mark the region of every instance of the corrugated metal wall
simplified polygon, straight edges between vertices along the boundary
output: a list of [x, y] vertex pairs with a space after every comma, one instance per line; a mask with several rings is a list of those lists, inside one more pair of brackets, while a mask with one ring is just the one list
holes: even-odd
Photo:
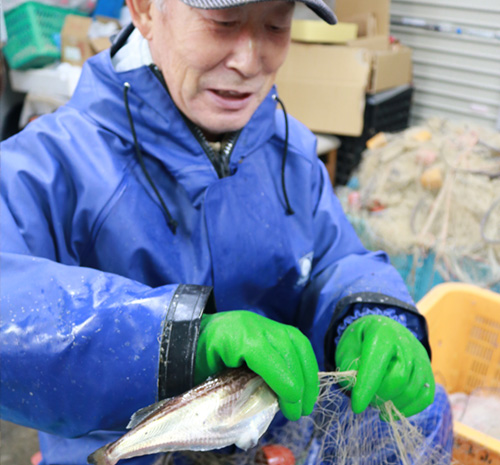
[[468, 120], [489, 127], [500, 128], [500, 0], [391, 0], [391, 33], [403, 43], [413, 49], [414, 78], [415, 90], [412, 114], [412, 122], [417, 123], [423, 119], [436, 115], [451, 118]]

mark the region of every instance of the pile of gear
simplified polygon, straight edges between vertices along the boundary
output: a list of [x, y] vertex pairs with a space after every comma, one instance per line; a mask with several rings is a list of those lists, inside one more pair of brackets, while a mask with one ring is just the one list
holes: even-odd
[[[498, 291], [500, 287], [500, 133], [488, 129], [442, 119], [434, 118], [422, 125], [394, 134], [379, 133], [368, 142], [359, 167], [348, 185], [337, 188], [337, 193], [352, 223], [366, 246], [371, 249], [382, 249], [387, 251], [394, 263], [412, 263], [412, 272], [400, 270], [414, 291], [420, 265], [431, 257], [433, 270], [439, 275], [439, 280], [467, 282]], [[420, 297], [429, 289], [420, 289]], [[401, 261], [401, 257], [411, 257], [411, 260]]]

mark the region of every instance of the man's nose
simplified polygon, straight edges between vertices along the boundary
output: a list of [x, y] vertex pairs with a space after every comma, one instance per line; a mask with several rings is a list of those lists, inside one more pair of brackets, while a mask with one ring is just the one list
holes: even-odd
[[261, 41], [257, 34], [253, 33], [250, 31], [242, 31], [235, 40], [234, 45], [226, 62], [226, 66], [231, 69], [233, 69], [245, 77], [252, 77], [260, 73], [262, 66], [262, 47]]

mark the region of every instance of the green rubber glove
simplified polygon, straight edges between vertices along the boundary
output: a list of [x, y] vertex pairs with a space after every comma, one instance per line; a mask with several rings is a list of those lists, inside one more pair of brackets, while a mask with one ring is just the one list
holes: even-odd
[[319, 393], [318, 364], [310, 342], [297, 328], [279, 323], [249, 311], [238, 310], [202, 316], [199, 340], [197, 347], [194, 376], [197, 384], [226, 367], [237, 367], [246, 364], [251, 370], [260, 375], [277, 395], [282, 413], [290, 420], [297, 420], [303, 415], [309, 415], [313, 409]]
[[385, 316], [369, 315], [360, 318], [348, 326], [342, 335], [336, 351], [336, 364], [340, 371], [357, 370], [357, 378], [351, 394], [352, 409], [356, 413], [361, 413], [370, 405], [377, 407], [390, 399], [404, 416], [411, 416], [421, 411], [431, 404], [434, 398], [435, 384], [429, 357], [424, 347], [409, 330], [397, 322]]

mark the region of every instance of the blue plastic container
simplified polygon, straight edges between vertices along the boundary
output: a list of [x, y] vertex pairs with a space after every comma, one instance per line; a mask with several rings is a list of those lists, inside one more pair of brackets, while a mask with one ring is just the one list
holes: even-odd
[[98, 0], [96, 7], [94, 11], [93, 16], [104, 16], [112, 18], [119, 19], [121, 10], [124, 5], [124, 0]]

